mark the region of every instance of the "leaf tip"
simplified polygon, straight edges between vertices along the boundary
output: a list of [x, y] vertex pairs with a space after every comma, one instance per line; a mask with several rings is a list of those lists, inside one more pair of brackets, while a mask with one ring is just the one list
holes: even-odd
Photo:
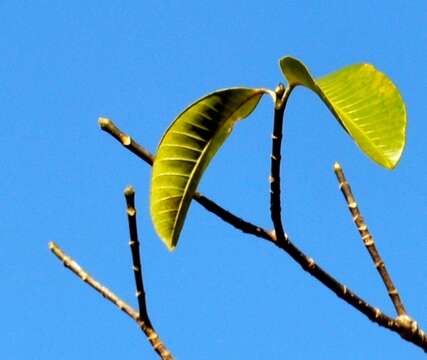
[[382, 164], [386, 169], [390, 170], [394, 170], [397, 166], [399, 163], [401, 158], [402, 152], [395, 157], [391, 159], [390, 159]]
[[166, 245], [169, 252], [174, 252], [176, 248], [176, 246], [174, 245]]
[[160, 238], [166, 247], [169, 252], [173, 252], [176, 248], [177, 242], [178, 239], [171, 238], [163, 236], [159, 234]]

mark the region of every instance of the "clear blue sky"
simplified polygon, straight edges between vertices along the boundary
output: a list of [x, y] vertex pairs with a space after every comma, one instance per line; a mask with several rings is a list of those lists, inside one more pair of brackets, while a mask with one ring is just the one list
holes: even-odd
[[[146, 286], [152, 322], [178, 359], [425, 359], [423, 352], [387, 330], [377, 327], [307, 275], [285, 254], [264, 241], [241, 234], [193, 203], [176, 252], [170, 254], [154, 233], [148, 213], [149, 168], [98, 129], [97, 117], [108, 116], [153, 152], [165, 128], [184, 107], [206, 93], [229, 86], [275, 87], [283, 79], [277, 61], [286, 54], [302, 59], [317, 77], [351, 63], [370, 62], [390, 76], [400, 89], [407, 105], [409, 117], [407, 147], [396, 171], [386, 171], [365, 157], [345, 134], [315, 95], [300, 88], [291, 97], [286, 117], [283, 165], [284, 216], [287, 231], [295, 242], [325, 268], [370, 303], [393, 315], [393, 308], [352, 223], [332, 171], [333, 161], [341, 161], [371, 230], [410, 313], [427, 328], [426, 234], [427, 198], [426, 102], [427, 4], [426, 0], [406, 1], [231, 1], [5, 1], [0, 1], [0, 94], [1, 114], [0, 279], [2, 284], [0, 356], [4, 359], [157, 359], [147, 342], [134, 323], [63, 268], [47, 249], [48, 240], [55, 240], [96, 277], [135, 306], [123, 188], [130, 183], [136, 187]], [[199, 189], [235, 213], [270, 229], [268, 184], [272, 103], [266, 97], [252, 117], [239, 123], [205, 175]]]

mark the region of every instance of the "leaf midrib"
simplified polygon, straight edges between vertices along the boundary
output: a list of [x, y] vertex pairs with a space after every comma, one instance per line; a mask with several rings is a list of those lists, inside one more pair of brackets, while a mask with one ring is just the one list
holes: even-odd
[[[186, 184], [181, 200], [177, 209], [177, 213], [180, 214], [180, 211], [185, 199], [190, 195], [186, 192], [191, 185], [191, 180], [194, 174], [198, 169], [199, 165], [201, 161], [205, 156], [213, 141], [223, 128], [219, 128], [208, 142], [200, 154], [199, 158], [196, 163], [190, 175], [189, 174], [189, 179]], [[265, 92], [262, 90], [257, 90], [254, 94], [250, 96], [237, 107], [235, 111], [231, 113], [231, 114], [228, 118], [224, 123], [225, 124], [230, 119], [248, 102], [254, 97]], [[175, 217], [171, 239], [174, 240], [176, 230], [176, 226], [180, 217], [179, 215]]]

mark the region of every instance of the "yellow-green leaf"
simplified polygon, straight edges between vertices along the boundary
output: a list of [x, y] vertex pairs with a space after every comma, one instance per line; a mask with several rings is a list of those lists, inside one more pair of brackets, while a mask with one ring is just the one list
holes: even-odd
[[389, 169], [394, 168], [399, 161], [405, 145], [406, 127], [406, 112], [405, 105], [397, 88], [387, 76], [369, 64], [357, 64], [349, 66], [317, 79], [313, 78], [306, 67], [298, 60], [291, 57], [285, 57], [280, 60], [281, 69], [291, 86], [303, 85], [317, 93], [343, 127], [355, 141], [365, 154], [379, 164]]
[[175, 247], [193, 196], [203, 173], [210, 161], [229, 135], [236, 121], [245, 118], [254, 110], [263, 94], [269, 91], [262, 89], [240, 88], [232, 88], [217, 91], [206, 96], [192, 104], [179, 115], [167, 130], [163, 136], [158, 147], [152, 170], [150, 201], [150, 208], [152, 220], [157, 233], [171, 251]]

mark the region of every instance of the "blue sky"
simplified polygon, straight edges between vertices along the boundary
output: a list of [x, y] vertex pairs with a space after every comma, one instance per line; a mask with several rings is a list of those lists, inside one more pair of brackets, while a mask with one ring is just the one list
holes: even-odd
[[[333, 161], [339, 161], [345, 169], [363, 213], [410, 314], [427, 328], [426, 236], [427, 195], [426, 104], [427, 3], [423, 1], [271, 1], [267, 2], [229, 1], [6, 1], [0, 1], [0, 94], [2, 130], [0, 134], [2, 185], [0, 208], [0, 277], [2, 284], [1, 316], [3, 328], [0, 350], [3, 359], [157, 358], [134, 323], [63, 268], [47, 249], [47, 241], [54, 240], [97, 278], [135, 306], [123, 190], [129, 183], [136, 187], [148, 306], [154, 326], [178, 359], [308, 359], [334, 359], [425, 358], [422, 351], [385, 329], [377, 327], [303, 272], [288, 256], [266, 242], [241, 234], [193, 203], [176, 252], [169, 253], [153, 231], [148, 210], [150, 168], [98, 129], [98, 116], [109, 117], [153, 152], [165, 128], [184, 107], [208, 92], [230, 86], [274, 87], [283, 79], [277, 62], [284, 54], [299, 57], [317, 77], [351, 63], [369, 62], [390, 76], [400, 90], [407, 105], [409, 120], [406, 150], [396, 171], [383, 170], [362, 154], [315, 95], [304, 89], [296, 89], [287, 107], [283, 156], [284, 226], [295, 242], [331, 273], [365, 299], [392, 316], [392, 306], [351, 221], [332, 171]], [[252, 116], [238, 124], [204, 176], [199, 189], [225, 207], [254, 222], [270, 229], [268, 184], [272, 103], [266, 97]]]

